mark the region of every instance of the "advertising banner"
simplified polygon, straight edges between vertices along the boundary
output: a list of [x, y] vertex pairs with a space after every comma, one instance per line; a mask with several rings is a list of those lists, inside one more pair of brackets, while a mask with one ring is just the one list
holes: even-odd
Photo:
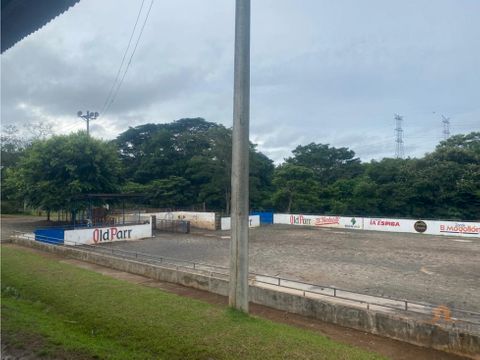
[[291, 214], [274, 214], [274, 224], [284, 224], [302, 226], [329, 227], [335, 228], [356, 229], [363, 229], [363, 218], [355, 217], [346, 217], [323, 215], [313, 215]]
[[358, 217], [340, 217], [340, 227], [342, 228], [349, 229], [362, 230], [364, 227], [364, 218]]
[[403, 219], [381, 218], [364, 218], [364, 230], [382, 231], [397, 232], [416, 232], [414, 226], [417, 220], [407, 219]]
[[145, 224], [135, 225], [117, 226], [94, 228], [87, 228], [72, 230], [65, 230], [64, 235], [64, 243], [67, 245], [98, 244], [107, 242], [135, 240], [143, 238], [152, 237], [152, 230], [150, 222]]
[[[258, 215], [250, 215], [249, 218], [249, 227], [251, 228], [260, 226], [260, 216]], [[230, 230], [231, 228], [231, 218], [229, 217], [224, 217], [222, 218], [221, 219], [221, 230]]]
[[274, 214], [274, 224], [283, 224], [299, 226], [307, 226], [350, 229], [376, 231], [397, 232], [437, 235], [476, 237], [480, 237], [480, 222], [451, 221], [408, 219], [348, 217], [315, 215], [289, 214]]
[[480, 222], [466, 222], [460, 221], [456, 222], [452, 221], [427, 221], [427, 228], [426, 233], [434, 234], [438, 235], [457, 236], [476, 237], [480, 237]]
[[400, 232], [425, 234], [434, 235], [461, 236], [480, 237], [480, 223], [476, 222], [466, 222], [460, 221], [456, 222], [452, 221], [430, 220], [400, 219], [367, 218], [366, 218], [364, 219], [364, 230], [370, 230]]

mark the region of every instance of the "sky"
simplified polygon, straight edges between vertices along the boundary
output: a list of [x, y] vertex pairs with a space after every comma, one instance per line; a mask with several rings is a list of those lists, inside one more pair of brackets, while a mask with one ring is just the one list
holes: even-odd
[[[450, 119], [450, 134], [480, 131], [480, 0], [409, 0], [395, 1], [373, 0], [251, 0], [251, 85], [250, 138], [262, 152], [278, 163], [290, 155], [294, 147], [312, 142], [350, 148], [364, 161], [395, 156], [394, 114], [403, 115], [405, 156], [418, 157], [432, 151], [443, 137], [442, 114]], [[77, 110], [101, 112], [101, 116], [89, 124], [92, 136], [111, 140], [128, 128], [147, 123], [164, 123], [187, 117], [199, 117], [231, 127], [233, 107], [234, 0], [155, 0], [122, 85], [107, 112], [102, 112], [132, 32], [142, 0], [81, 0], [78, 4], [1, 55], [1, 104], [2, 126], [12, 124], [25, 129], [31, 123], [48, 123], [58, 135], [86, 128], [85, 121], [77, 116]], [[125, 65], [128, 60], [152, 0], [145, 0]]]

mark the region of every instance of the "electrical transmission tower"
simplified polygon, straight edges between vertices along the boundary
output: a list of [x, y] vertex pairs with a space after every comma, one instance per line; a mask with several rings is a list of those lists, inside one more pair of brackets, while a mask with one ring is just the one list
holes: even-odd
[[395, 121], [395, 141], [396, 145], [395, 156], [397, 158], [403, 158], [404, 156], [404, 148], [403, 135], [403, 131], [402, 127], [403, 117], [397, 114], [396, 113], [394, 117]]
[[450, 137], [450, 118], [448, 118], [443, 115], [442, 114], [443, 132], [443, 139], [446, 140]]

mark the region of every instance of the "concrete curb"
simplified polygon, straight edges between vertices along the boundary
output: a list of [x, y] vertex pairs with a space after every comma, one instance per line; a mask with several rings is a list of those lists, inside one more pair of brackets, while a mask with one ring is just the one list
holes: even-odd
[[[318, 319], [327, 322], [422, 346], [470, 357], [474, 359], [480, 359], [480, 334], [473, 334], [461, 329], [432, 323], [432, 318], [428, 316], [419, 314], [414, 316], [396, 311], [386, 313], [344, 304], [324, 299], [314, 299], [293, 294], [281, 292], [251, 285], [249, 289], [249, 298], [251, 302], [284, 311]], [[225, 296], [228, 296], [228, 281], [217, 277], [194, 273], [183, 270], [164, 267], [82, 250], [77, 248], [52, 245], [25, 239], [12, 238], [13, 243], [42, 250], [63, 256], [147, 277], [156, 280], [179, 284]]]

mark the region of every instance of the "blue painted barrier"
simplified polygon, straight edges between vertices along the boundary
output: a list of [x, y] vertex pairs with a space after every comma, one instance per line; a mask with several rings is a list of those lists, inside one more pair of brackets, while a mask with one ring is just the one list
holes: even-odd
[[260, 219], [260, 223], [261, 225], [268, 224], [273, 224], [273, 212], [256, 212], [254, 211], [249, 214], [251, 215], [259, 215]]
[[36, 241], [54, 244], [63, 244], [64, 242], [64, 233], [65, 229], [61, 228], [53, 228], [49, 229], [36, 229], [34, 232]]

